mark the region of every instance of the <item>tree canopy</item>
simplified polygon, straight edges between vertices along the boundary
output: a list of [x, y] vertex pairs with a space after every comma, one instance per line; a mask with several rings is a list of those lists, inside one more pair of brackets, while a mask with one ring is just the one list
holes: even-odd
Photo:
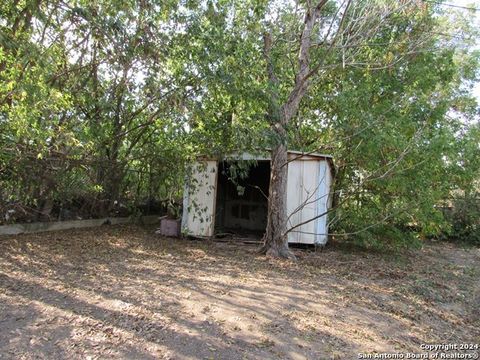
[[[86, 217], [139, 211], [139, 205], [154, 199], [177, 203], [181, 197], [186, 167], [199, 155], [223, 155], [230, 152], [271, 148], [280, 143], [293, 150], [326, 152], [333, 155], [336, 171], [333, 193], [335, 209], [329, 216], [332, 232], [368, 245], [411, 244], [423, 238], [451, 232], [455, 228], [445, 211], [458, 196], [477, 197], [480, 172], [478, 106], [471, 90], [479, 75], [478, 34], [472, 10], [452, 8], [440, 2], [373, 0], [318, 1], [318, 14], [311, 2], [255, 1], [11, 0], [0, 4], [0, 214], [3, 222], [74, 216]], [[296, 108], [279, 133], [276, 127], [281, 104], [294, 104]], [[304, 26], [314, 12], [316, 17], [309, 30]], [[308, 73], [301, 75], [306, 58], [309, 62]], [[291, 95], [302, 91], [300, 99]], [[305, 49], [302, 39], [310, 41]]]

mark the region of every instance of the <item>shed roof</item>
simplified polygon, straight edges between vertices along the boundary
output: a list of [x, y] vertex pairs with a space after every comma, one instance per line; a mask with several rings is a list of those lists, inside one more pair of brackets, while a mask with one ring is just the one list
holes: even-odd
[[[270, 149], [264, 149], [266, 150], [261, 150], [257, 152], [232, 153], [225, 155], [226, 159], [251, 160], [271, 160]], [[299, 158], [306, 157], [324, 159], [331, 161], [334, 159], [332, 155], [316, 153], [317, 152], [305, 152], [292, 150], [288, 150], [287, 153], [294, 156]], [[205, 160], [218, 160], [218, 158], [205, 156], [198, 157]]]

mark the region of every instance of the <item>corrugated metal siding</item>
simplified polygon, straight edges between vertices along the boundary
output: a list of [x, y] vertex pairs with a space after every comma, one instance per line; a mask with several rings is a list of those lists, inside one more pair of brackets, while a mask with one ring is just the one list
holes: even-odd
[[184, 213], [184, 217], [182, 220], [182, 227], [189, 235], [198, 236], [212, 236], [214, 228], [215, 201], [216, 197], [216, 189], [218, 170], [218, 165], [217, 161], [202, 161], [194, 164], [194, 169], [189, 181], [188, 191], [185, 191], [184, 200], [184, 208], [188, 209]]
[[[316, 216], [324, 213], [328, 210], [329, 206], [330, 198], [330, 194], [331, 172], [327, 161], [320, 161], [318, 168], [319, 174], [318, 178], [319, 188], [319, 193], [320, 197], [317, 203]], [[316, 234], [315, 243], [319, 245], [325, 245], [327, 241], [328, 235], [328, 223], [327, 225], [328, 214], [319, 218], [315, 222], [315, 226]]]
[[[287, 198], [287, 216], [289, 216], [288, 228], [308, 220], [326, 211], [328, 206], [328, 198], [331, 176], [328, 162], [324, 160], [319, 160], [315, 161], [298, 159], [289, 163], [288, 167]], [[327, 239], [327, 215], [320, 218], [309, 222], [295, 229], [288, 234], [288, 242], [293, 243], [318, 244], [325, 244]]]
[[[303, 162], [299, 161], [293, 161], [288, 164], [287, 193], [287, 212], [288, 220], [287, 224], [288, 228], [289, 228], [301, 222], [301, 212], [298, 208], [301, 204], [300, 200], [301, 198], [301, 191], [303, 183]], [[288, 235], [288, 242], [299, 243], [300, 241], [300, 232], [290, 232]]]

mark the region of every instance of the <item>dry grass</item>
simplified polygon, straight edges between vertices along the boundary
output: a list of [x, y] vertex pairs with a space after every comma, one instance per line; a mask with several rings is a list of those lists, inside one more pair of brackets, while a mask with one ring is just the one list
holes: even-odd
[[255, 255], [255, 246], [167, 239], [153, 235], [153, 228], [106, 226], [102, 228], [0, 238], [0, 358], [33, 359], [41, 358], [90, 359], [100, 358], [181, 359], [355, 359], [358, 352], [387, 351], [420, 352], [421, 343], [451, 343], [480, 342], [480, 249], [461, 249], [447, 244], [428, 244], [421, 250], [398, 255], [386, 255], [347, 251], [334, 246], [317, 253], [297, 249], [298, 263], [271, 260]]

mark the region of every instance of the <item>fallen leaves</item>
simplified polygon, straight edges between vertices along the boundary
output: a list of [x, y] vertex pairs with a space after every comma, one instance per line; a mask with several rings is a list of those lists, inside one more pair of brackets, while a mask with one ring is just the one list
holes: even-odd
[[441, 244], [429, 245], [417, 253], [406, 253], [400, 262], [377, 254], [351, 253], [332, 247], [318, 253], [296, 250], [298, 262], [292, 263], [264, 258], [255, 254], [255, 246], [158, 238], [150, 229], [131, 226], [102, 227], [102, 228], [20, 236], [0, 241], [0, 321], [3, 335], [0, 339], [0, 353], [23, 358], [159, 358], [172, 359], [185, 358], [281, 358], [292, 354], [309, 358], [348, 358], [360, 348], [378, 349], [385, 348], [415, 349], [419, 342], [440, 342], [445, 339], [463, 341], [480, 337], [478, 310], [480, 254]]

